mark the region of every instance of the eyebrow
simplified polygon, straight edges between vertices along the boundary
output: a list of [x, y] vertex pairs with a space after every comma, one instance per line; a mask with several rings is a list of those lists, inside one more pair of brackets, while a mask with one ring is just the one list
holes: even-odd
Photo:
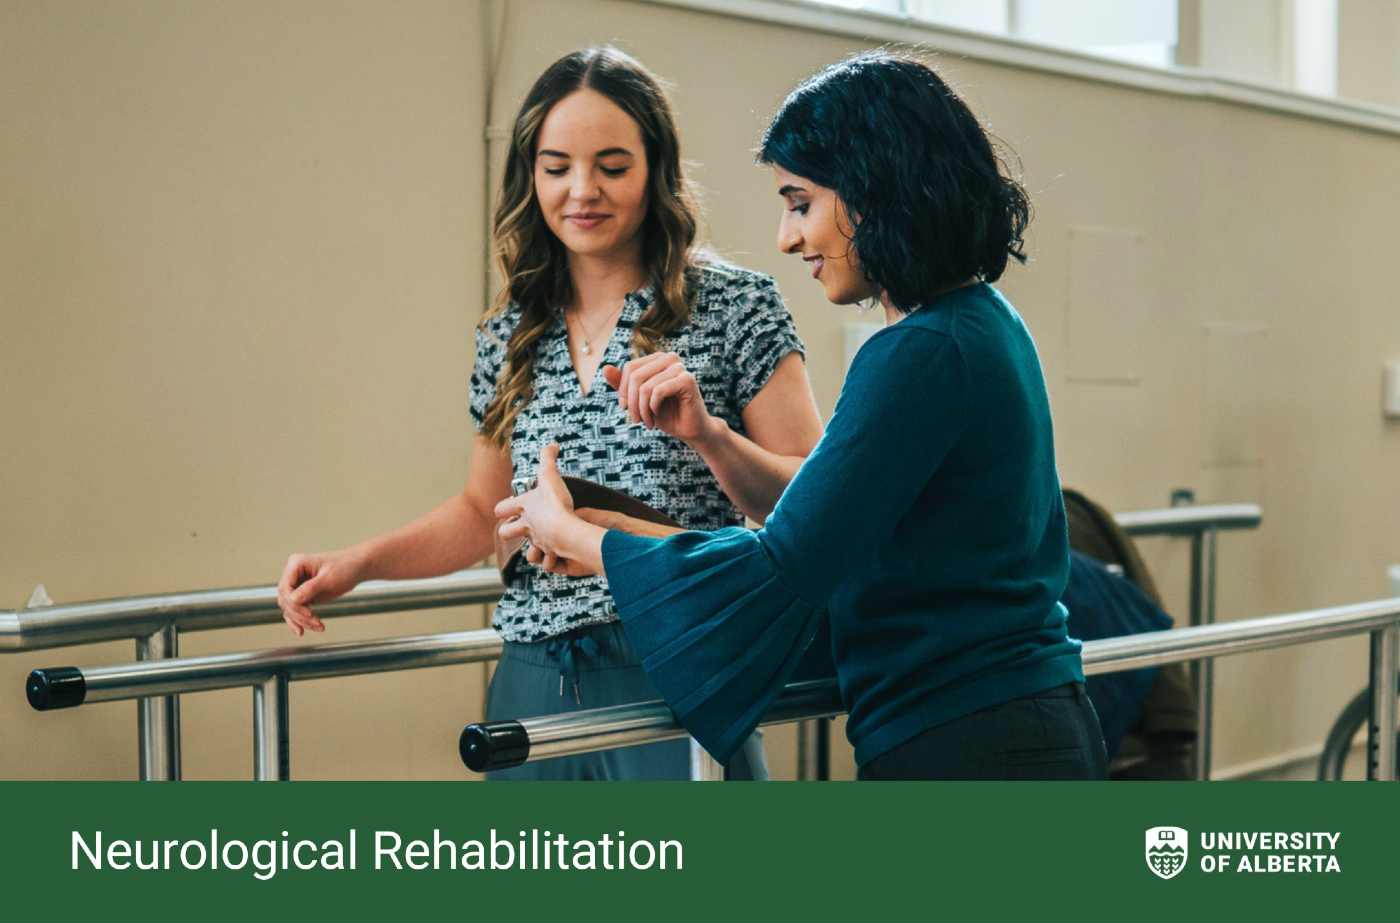
[[[595, 158], [599, 158], [616, 155], [635, 156], [630, 150], [620, 147], [613, 147], [599, 151], [595, 154]], [[545, 149], [539, 151], [537, 156], [549, 156], [567, 159], [571, 156], [566, 153], [550, 149]]]
[[807, 192], [804, 188], [796, 185], [789, 184], [781, 187], [778, 191], [778, 195], [785, 197], [795, 193], [803, 193]]

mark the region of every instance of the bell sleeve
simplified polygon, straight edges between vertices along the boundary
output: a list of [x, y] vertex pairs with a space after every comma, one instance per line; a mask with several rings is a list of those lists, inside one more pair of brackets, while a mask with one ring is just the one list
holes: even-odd
[[688, 532], [661, 541], [612, 530], [602, 543], [608, 579], [629, 640], [640, 657], [645, 671], [684, 727], [720, 762], [727, 763], [761, 719], [801, 657], [817, 629], [819, 609], [794, 592], [775, 571], [757, 533], [737, 526], [712, 533]]
[[719, 761], [727, 762], [775, 700], [816, 633], [831, 594], [863, 558], [852, 550], [892, 538], [898, 523], [961, 434], [965, 371], [953, 341], [930, 330], [890, 327], [870, 339], [856, 357], [827, 431], [783, 494], [763, 530], [729, 528], [714, 532], [685, 532], [660, 540], [610, 530], [603, 539], [602, 555], [608, 583], [625, 630], [648, 675], [684, 727]]

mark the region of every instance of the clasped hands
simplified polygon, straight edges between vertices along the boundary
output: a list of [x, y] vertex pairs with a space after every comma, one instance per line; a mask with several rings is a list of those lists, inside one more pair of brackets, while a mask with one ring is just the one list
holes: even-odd
[[573, 500], [558, 470], [559, 445], [550, 443], [541, 450], [535, 488], [501, 501], [494, 509], [499, 537], [508, 542], [523, 537], [528, 539], [525, 555], [527, 561], [547, 572], [572, 576], [585, 576], [601, 572], [601, 560], [594, 562], [587, 552], [588, 528], [607, 527], [592, 521], [596, 510], [575, 510]]
[[[534, 489], [501, 501], [495, 508], [499, 535], [505, 541], [528, 537], [525, 559], [546, 572], [577, 577], [602, 573], [601, 544], [604, 533], [611, 528], [644, 536], [663, 537], [679, 531], [615, 512], [587, 508], [577, 509], [558, 469], [559, 446], [551, 443], [542, 449]], [[632, 423], [655, 428], [687, 442], [700, 438], [712, 422], [703, 402], [695, 377], [686, 370], [674, 353], [662, 353], [627, 363], [621, 370], [605, 366], [604, 378], [616, 392]]]
[[618, 512], [586, 508], [577, 509], [557, 467], [559, 446], [551, 443], [542, 450], [535, 489], [501, 501], [495, 508], [500, 537], [507, 542], [525, 536], [529, 541], [524, 553], [527, 561], [547, 572], [572, 577], [586, 576], [603, 573], [601, 553], [602, 537], [609, 528], [650, 537], [664, 537], [682, 530], [635, 518]]

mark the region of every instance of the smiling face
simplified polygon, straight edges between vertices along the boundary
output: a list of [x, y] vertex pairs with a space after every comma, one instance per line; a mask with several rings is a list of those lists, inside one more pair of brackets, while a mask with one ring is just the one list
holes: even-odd
[[822, 284], [826, 298], [834, 304], [851, 304], [879, 295], [879, 288], [862, 274], [851, 240], [854, 230], [844, 205], [834, 191], [774, 165], [772, 169], [779, 194], [783, 198], [785, 210], [779, 225], [777, 244], [781, 252], [800, 255], [810, 266], [812, 275]]
[[536, 199], [548, 227], [572, 254], [602, 257], [630, 256], [640, 252], [638, 233], [647, 215], [648, 164], [640, 127], [625, 111], [599, 92], [584, 87], [559, 101], [548, 113], [538, 135], [533, 177]]

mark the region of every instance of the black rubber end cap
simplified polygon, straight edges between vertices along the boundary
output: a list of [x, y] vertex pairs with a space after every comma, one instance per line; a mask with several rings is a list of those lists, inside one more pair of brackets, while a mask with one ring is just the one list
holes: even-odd
[[30, 706], [39, 711], [75, 707], [82, 704], [85, 699], [86, 685], [81, 670], [75, 667], [60, 667], [49, 669], [38, 669], [31, 672], [26, 682], [26, 693]]
[[459, 751], [462, 761], [469, 769], [478, 772], [508, 768], [523, 764], [529, 756], [529, 739], [525, 728], [517, 721], [501, 721], [495, 722], [471, 724], [464, 727], [459, 740]]

